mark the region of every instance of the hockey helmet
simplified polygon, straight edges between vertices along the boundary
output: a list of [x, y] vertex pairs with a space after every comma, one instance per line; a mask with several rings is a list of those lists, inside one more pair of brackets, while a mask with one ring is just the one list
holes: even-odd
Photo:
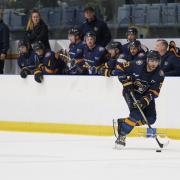
[[81, 37], [82, 35], [81, 30], [78, 28], [74, 28], [74, 27], [70, 29], [69, 28], [68, 35], [72, 35]]
[[122, 44], [120, 42], [114, 41], [115, 42], [111, 42], [107, 45], [106, 49], [108, 50], [109, 49], [116, 49], [116, 48], [120, 51], [122, 51]]
[[41, 41], [38, 41], [34, 43], [33, 46], [33, 50], [35, 51], [40, 49], [45, 50], [45, 46], [44, 45]]
[[161, 57], [158, 51], [152, 50], [150, 50], [147, 54], [147, 62], [150, 58], [151, 59], [158, 61], [160, 64], [161, 60]]
[[138, 35], [138, 31], [135, 27], [132, 27], [128, 28], [128, 29], [126, 33], [126, 36], [130, 35], [134, 35], [137, 36]]
[[134, 47], [138, 49], [138, 51], [141, 47], [141, 42], [138, 40], [136, 40], [129, 43], [129, 48], [132, 47]]
[[85, 39], [87, 37], [92, 37], [96, 42], [96, 35], [92, 30], [91, 32], [87, 32], [85, 35]]
[[22, 47], [23, 46], [24, 46], [29, 49], [30, 47], [30, 45], [27, 41], [23, 40], [19, 40], [18, 44], [18, 48]]

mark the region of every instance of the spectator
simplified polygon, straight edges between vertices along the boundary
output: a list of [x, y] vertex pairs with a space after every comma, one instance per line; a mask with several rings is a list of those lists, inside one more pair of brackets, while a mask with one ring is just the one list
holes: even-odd
[[167, 50], [168, 48], [168, 43], [167, 41], [163, 39], [160, 39], [156, 41], [155, 46], [155, 50], [159, 52], [161, 56], [161, 67], [165, 74], [165, 76], [180, 76], [180, 60], [173, 54]]
[[47, 26], [42, 19], [38, 10], [33, 10], [31, 13], [26, 29], [25, 38], [25, 40], [31, 44], [31, 45], [36, 42], [39, 41], [40, 41], [44, 44], [45, 48], [45, 49], [49, 50], [50, 48], [49, 40], [48, 35], [48, 30]]
[[95, 10], [91, 7], [86, 7], [84, 10], [84, 16], [86, 20], [85, 21], [81, 26], [80, 28], [82, 32], [84, 38], [87, 32], [94, 32], [96, 35], [96, 44], [105, 47], [111, 40], [111, 34], [109, 29], [107, 25], [104, 21], [98, 19], [96, 16]]
[[170, 41], [169, 43], [169, 47], [168, 51], [172, 53], [177, 57], [180, 58], [180, 48], [176, 46], [176, 45], [175, 41]]
[[3, 74], [4, 66], [4, 61], [6, 57], [7, 51], [9, 48], [9, 29], [7, 25], [3, 22], [3, 11], [4, 10], [0, 9], [0, 74]]

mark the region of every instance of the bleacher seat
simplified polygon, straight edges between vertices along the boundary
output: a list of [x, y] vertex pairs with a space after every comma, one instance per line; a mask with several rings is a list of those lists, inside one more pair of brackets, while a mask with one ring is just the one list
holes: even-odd
[[147, 11], [147, 15], [146, 19], [147, 25], [152, 26], [156, 26], [160, 25], [161, 21], [161, 5], [159, 4], [153, 4], [150, 6], [148, 6]]
[[76, 22], [77, 10], [73, 7], [65, 7], [67, 8], [63, 8], [62, 23], [62, 25], [66, 27], [73, 26], [74, 26]]
[[60, 28], [60, 26], [62, 22], [62, 8], [60, 7], [56, 8], [54, 8], [50, 10], [49, 9], [48, 24], [51, 29], [52, 28]]
[[118, 7], [118, 11], [117, 20], [119, 26], [122, 27], [127, 27], [131, 22], [131, 6], [129, 5], [125, 5], [127, 6]]
[[177, 8], [175, 3], [170, 3], [166, 5], [162, 5], [162, 24], [165, 26], [173, 26], [177, 24]]
[[146, 4], [140, 4], [132, 6], [132, 22], [133, 24], [137, 24], [138, 26], [138, 24], [143, 25], [146, 23], [147, 7], [150, 5]]

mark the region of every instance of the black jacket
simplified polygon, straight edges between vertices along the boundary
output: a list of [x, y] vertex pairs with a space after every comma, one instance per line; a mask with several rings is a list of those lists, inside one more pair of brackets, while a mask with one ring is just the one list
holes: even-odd
[[6, 54], [8, 49], [9, 49], [9, 29], [7, 25], [2, 21], [4, 20], [0, 20], [0, 53], [2, 53]]
[[26, 31], [24, 39], [30, 43], [31, 44], [32, 44], [37, 41], [41, 41], [44, 45], [46, 49], [50, 49], [49, 39], [48, 34], [48, 28], [46, 24], [45, 24], [41, 19], [39, 23], [37, 26], [36, 25], [32, 31], [28, 30]]
[[111, 33], [106, 23], [103, 21], [96, 18], [91, 22], [89, 22], [86, 20], [80, 27], [80, 28], [82, 32], [82, 33], [84, 37], [86, 33], [90, 31], [92, 32], [93, 31], [96, 35], [96, 44], [99, 45], [103, 46], [104, 48], [111, 40]]

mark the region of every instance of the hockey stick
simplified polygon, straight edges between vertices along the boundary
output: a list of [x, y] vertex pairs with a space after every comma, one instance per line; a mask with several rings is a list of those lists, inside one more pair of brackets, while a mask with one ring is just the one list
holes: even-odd
[[[132, 98], [140, 112], [144, 120], [148, 126], [152, 131], [153, 133], [153, 129], [149, 123], [144, 113], [138, 103], [135, 97], [133, 92], [131, 90], [130, 94]], [[170, 142], [164, 143], [166, 144], [161, 143], [157, 137], [157, 134], [155, 134], [154, 137], [160, 148], [162, 148], [166, 146], [168, 146], [166, 145]]]

